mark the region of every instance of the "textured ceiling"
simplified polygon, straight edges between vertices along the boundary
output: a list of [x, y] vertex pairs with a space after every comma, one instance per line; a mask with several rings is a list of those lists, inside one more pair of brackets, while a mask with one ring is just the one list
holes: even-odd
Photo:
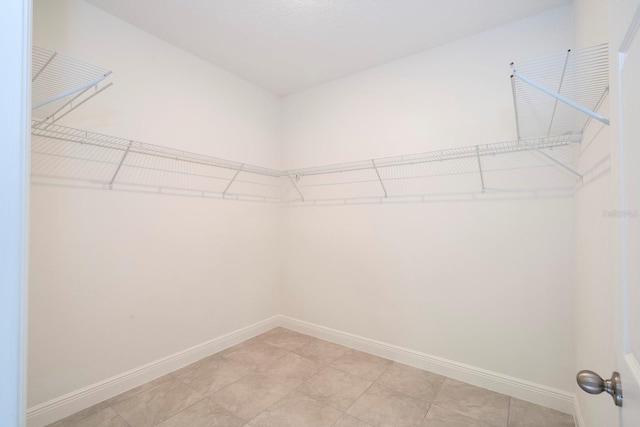
[[106, 11], [179, 47], [279, 95], [284, 95], [415, 53], [565, 4], [572, 0], [86, 0]]

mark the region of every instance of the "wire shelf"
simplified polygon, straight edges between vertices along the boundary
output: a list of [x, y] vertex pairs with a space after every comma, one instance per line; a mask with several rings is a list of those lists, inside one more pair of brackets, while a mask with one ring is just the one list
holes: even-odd
[[580, 142], [582, 136], [576, 133], [558, 136], [463, 147], [430, 152], [286, 171], [290, 181], [282, 202], [291, 203], [364, 199], [389, 200], [416, 196], [451, 195], [505, 192], [573, 191], [576, 183], [576, 173], [570, 173], [576, 154], [575, 144]]
[[79, 181], [104, 188], [171, 193], [203, 196], [278, 202], [282, 198], [284, 177], [280, 171], [226, 160], [208, 156], [86, 131], [58, 125], [48, 125], [40, 128], [32, 128], [32, 177], [34, 182], [42, 184], [63, 184], [72, 181]]
[[573, 190], [577, 178], [568, 172], [575, 158], [575, 146], [582, 136], [575, 134], [480, 145], [325, 166], [282, 171], [261, 167], [58, 125], [49, 125], [32, 129], [32, 179], [35, 184], [64, 185], [79, 183], [100, 188], [185, 195], [291, 204], [340, 200], [382, 199], [391, 200], [403, 197], [489, 193], [508, 193]]
[[593, 118], [608, 124], [608, 120], [596, 113], [608, 93], [609, 87], [609, 53], [607, 43], [595, 46], [573, 50], [537, 59], [512, 64], [512, 86], [518, 133], [518, 138], [527, 138], [558, 135], [569, 133], [581, 133]]
[[33, 115], [47, 121], [47, 123], [53, 123], [94, 96], [111, 86], [111, 83], [100, 86], [111, 73], [111, 71], [41, 47], [33, 46], [32, 51], [32, 109]]

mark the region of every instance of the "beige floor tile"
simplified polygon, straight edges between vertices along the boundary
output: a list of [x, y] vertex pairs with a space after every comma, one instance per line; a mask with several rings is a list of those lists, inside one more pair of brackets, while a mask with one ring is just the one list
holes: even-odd
[[448, 378], [447, 378], [443, 384], [435, 399], [434, 403], [441, 408], [447, 409], [480, 421], [483, 426], [490, 427], [505, 427], [507, 424], [507, 420], [509, 408], [509, 397], [498, 393]]
[[433, 404], [430, 408], [420, 427], [484, 427], [479, 421], [474, 419], [443, 408], [438, 407], [437, 404]]
[[292, 353], [289, 353], [284, 356], [259, 369], [256, 371], [275, 379], [284, 384], [292, 388], [297, 387], [310, 378], [322, 368], [318, 363]]
[[110, 406], [106, 401], [105, 401], [80, 411], [54, 423], [46, 427], [63, 427], [69, 425], [73, 425], [73, 423], [81, 419], [88, 417], [101, 411]]
[[418, 426], [423, 419], [429, 407], [429, 403], [425, 401], [419, 400], [402, 393], [386, 388], [374, 383], [353, 405], [346, 413], [374, 426], [396, 427], [411, 426]]
[[514, 398], [511, 398], [508, 426], [511, 427], [576, 427], [572, 416], [567, 414]]
[[351, 349], [347, 352], [331, 363], [331, 366], [342, 371], [374, 382], [387, 368], [393, 361], [386, 359], [363, 352]]
[[109, 405], [113, 405], [129, 398], [135, 395], [154, 387], [159, 384], [168, 380], [174, 378], [172, 374], [168, 374], [163, 376], [142, 385], [134, 388], [118, 395], [106, 401]]
[[294, 350], [293, 352], [306, 358], [320, 362], [324, 364], [329, 364], [349, 350], [349, 348], [344, 346], [327, 341], [318, 339], [313, 339], [312, 341]]
[[240, 350], [256, 343], [261, 342], [261, 335], [258, 335], [258, 336], [251, 338], [233, 346], [226, 349], [215, 354], [220, 356], [232, 353], [233, 352]]
[[50, 427], [54, 426], [59, 427], [128, 427], [128, 425], [112, 408], [107, 406], [100, 410], [93, 412], [86, 416], [73, 419], [67, 418], [50, 425]]
[[315, 375], [299, 387], [298, 391], [321, 402], [329, 405], [343, 411], [347, 410], [366, 390], [371, 384], [371, 382], [340, 371], [331, 367], [328, 367]]
[[258, 342], [237, 351], [224, 355], [225, 358], [248, 366], [255, 370], [266, 365], [275, 360], [287, 354], [287, 351], [263, 342]]
[[395, 362], [377, 379], [376, 383], [381, 385], [409, 395], [415, 398], [423, 400], [432, 401], [435, 399], [436, 395], [446, 378], [443, 376]]
[[341, 415], [343, 416], [331, 427], [371, 427], [370, 425], [363, 422], [349, 415], [345, 414]]
[[112, 406], [115, 410], [131, 427], [152, 426], [172, 416], [202, 399], [202, 395], [176, 379], [170, 379], [148, 390], [144, 391]]
[[207, 395], [217, 391], [245, 376], [253, 372], [248, 366], [222, 357], [210, 357], [195, 363], [175, 372], [175, 377], [200, 393]]
[[261, 336], [261, 341], [268, 344], [290, 351], [294, 350], [312, 341], [313, 337], [282, 328], [277, 328], [272, 330]]
[[215, 393], [210, 396], [211, 400], [242, 419], [246, 421], [249, 421], [261, 412], [276, 402], [291, 391], [291, 387], [286, 386], [271, 378], [261, 374], [251, 374], [245, 377]]
[[229, 412], [220, 406], [205, 398], [163, 422], [157, 425], [160, 427], [237, 427], [244, 425], [244, 421]]
[[251, 427], [330, 427], [342, 415], [340, 411], [323, 404], [300, 393], [294, 391], [263, 412], [250, 422]]

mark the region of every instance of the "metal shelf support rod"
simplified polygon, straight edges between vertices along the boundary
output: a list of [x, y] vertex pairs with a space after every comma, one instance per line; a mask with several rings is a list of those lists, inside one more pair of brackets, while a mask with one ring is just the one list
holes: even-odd
[[222, 193], [223, 199], [224, 197], [231, 186], [241, 171], [244, 166], [244, 163], [240, 165], [233, 177], [228, 184]]
[[513, 98], [515, 114], [517, 140], [519, 141], [521, 140], [520, 133], [520, 128], [518, 110], [518, 106], [516, 94], [515, 81], [513, 73], [511, 76], [511, 81]]
[[545, 93], [570, 106], [599, 121], [608, 125], [610, 124], [609, 120], [585, 107], [579, 104], [564, 96], [557, 93], [552, 90], [545, 87], [537, 83], [523, 75], [519, 73], [515, 70], [513, 70], [513, 75], [525, 83]]
[[49, 58], [38, 71], [32, 79], [32, 82], [34, 82], [44, 70], [51, 62], [57, 55], [57, 52], [53, 52], [51, 56]]
[[293, 186], [296, 190], [300, 196], [302, 201], [304, 202], [304, 197], [297, 185], [295, 183], [289, 172], [290, 171], [286, 171], [286, 174], [290, 181]]
[[129, 149], [131, 145], [130, 141], [129, 146], [125, 152], [124, 153], [113, 176], [109, 183], [109, 189], [112, 189], [112, 186], [120, 170], [123, 163], [129, 152]]
[[485, 191], [485, 186], [484, 182], [482, 166], [480, 156], [479, 150], [479, 146], [476, 146], [476, 148], [477, 160], [479, 169], [481, 184], [483, 194]]
[[[569, 49], [565, 58], [565, 60], [561, 77], [558, 88], [557, 93], [561, 93], [562, 87], [564, 80], [571, 50]], [[553, 110], [548, 130], [547, 135], [548, 137], [551, 133], [551, 131], [557, 108], [558, 103], [558, 99], [555, 100], [555, 101]]]
[[382, 180], [379, 172], [374, 159], [371, 160], [374, 169], [375, 171], [382, 188], [384, 193], [384, 197], [387, 198], [388, 196], [387, 191]]

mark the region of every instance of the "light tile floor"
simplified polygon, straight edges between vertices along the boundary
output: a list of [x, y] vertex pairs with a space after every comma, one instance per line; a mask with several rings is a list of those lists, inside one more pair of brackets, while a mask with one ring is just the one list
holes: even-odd
[[444, 427], [574, 427], [573, 419], [569, 415], [382, 358], [281, 328], [277, 328], [80, 412], [51, 425], [55, 427], [134, 427], [150, 426], [173, 427], [287, 427], [322, 426], [345, 427], [389, 426]]

